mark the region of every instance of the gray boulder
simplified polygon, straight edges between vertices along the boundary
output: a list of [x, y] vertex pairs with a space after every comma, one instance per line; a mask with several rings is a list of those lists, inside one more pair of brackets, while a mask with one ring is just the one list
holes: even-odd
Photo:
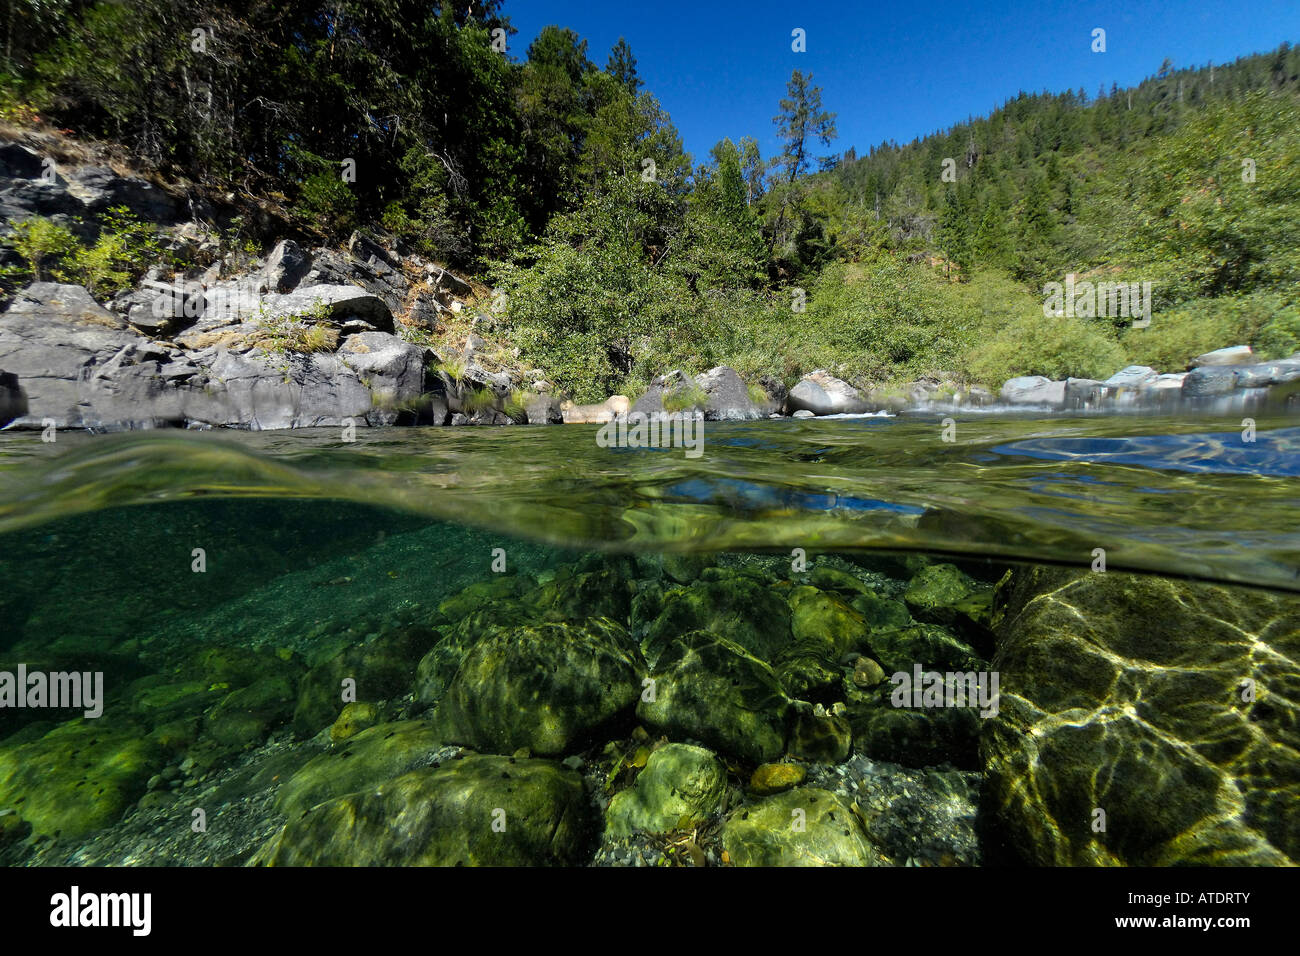
[[167, 193], [139, 177], [120, 176], [110, 168], [99, 166], [80, 166], [66, 171], [67, 190], [82, 203], [87, 213], [93, 216], [101, 214], [114, 207], [124, 206], [142, 221], [157, 223], [171, 223], [176, 221], [176, 203]]
[[1189, 372], [1183, 383], [1182, 395], [1192, 397], [1198, 397], [1225, 394], [1236, 389], [1236, 368], [1229, 366], [1204, 366]]
[[816, 415], [825, 415], [863, 412], [867, 407], [867, 403], [853, 386], [831, 375], [827, 370], [818, 369], [806, 376], [790, 390], [786, 400], [787, 409], [791, 411], [806, 410]]
[[525, 401], [525, 410], [528, 424], [563, 424], [563, 417], [559, 400], [553, 395], [544, 392], [530, 394]]
[[125, 329], [127, 322], [97, 303], [86, 289], [80, 286], [50, 282], [36, 282], [21, 290], [6, 311], [5, 316], [52, 322], [64, 322], [87, 327], [91, 326], [112, 329]]
[[999, 392], [1002, 401], [1013, 404], [1061, 406], [1065, 403], [1067, 382], [1061, 381], [1054, 381], [1042, 376], [1022, 376], [1006, 381]]
[[1133, 389], [1149, 387], [1159, 378], [1159, 373], [1150, 367], [1142, 366], [1129, 366], [1113, 375], [1102, 384], [1109, 388], [1129, 388]]
[[290, 293], [307, 273], [311, 266], [311, 257], [294, 240], [286, 239], [279, 242], [268, 256], [259, 273], [265, 280], [267, 290], [276, 293]]
[[1246, 365], [1254, 362], [1254, 354], [1249, 345], [1239, 345], [1215, 350], [1198, 356], [1189, 363], [1189, 367]]
[[696, 381], [706, 397], [704, 409], [705, 419], [711, 421], [734, 421], [762, 419], [776, 406], [760, 406], [750, 397], [748, 387], [734, 370], [725, 366], [718, 366], [697, 377]]
[[[632, 405], [628, 412], [647, 415], [661, 414], [670, 411], [684, 411], [700, 407], [692, 403], [703, 394], [698, 382], [694, 378], [679, 370], [673, 370], [655, 378], [647, 390]], [[686, 402], [692, 402], [689, 408], [677, 407]]]

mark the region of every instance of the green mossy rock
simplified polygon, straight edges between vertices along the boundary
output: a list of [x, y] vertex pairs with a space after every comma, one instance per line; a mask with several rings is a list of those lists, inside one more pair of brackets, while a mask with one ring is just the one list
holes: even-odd
[[276, 805], [291, 822], [312, 806], [332, 798], [373, 786], [421, 766], [438, 750], [442, 743], [434, 727], [428, 721], [415, 720], [380, 724], [360, 732], [339, 746], [312, 759], [281, 785], [276, 795]]
[[839, 681], [843, 672], [840, 661], [850, 653], [865, 645], [869, 629], [863, 616], [837, 595], [806, 586], [797, 586], [790, 589], [786, 596], [792, 611], [791, 626], [793, 637], [786, 649], [774, 661], [777, 673], [788, 693], [794, 697], [803, 697]]
[[994, 586], [974, 580], [952, 564], [937, 564], [923, 568], [912, 578], [904, 595], [904, 599], [912, 615], [919, 621], [946, 626], [987, 649], [991, 648], [990, 620], [992, 613]]
[[353, 737], [362, 731], [374, 726], [380, 721], [380, 709], [370, 702], [351, 702], [345, 705], [339, 717], [331, 727], [330, 736], [331, 742], [338, 743]]
[[500, 573], [482, 581], [475, 582], [439, 604], [439, 610], [448, 620], [457, 621], [480, 609], [493, 606], [502, 601], [517, 597], [534, 584], [533, 579], [512, 574]]
[[898, 672], [913, 673], [915, 664], [920, 663], [924, 671], [955, 672], [979, 671], [987, 668], [987, 664], [972, 647], [955, 637], [945, 628], [930, 624], [919, 624], [899, 629], [885, 629], [873, 631], [870, 638], [870, 649], [889, 677]]
[[145, 728], [120, 722], [112, 728], [95, 720], [80, 719], [60, 724], [40, 738], [25, 743], [0, 743], [0, 808], [12, 807], [36, 834], [73, 839], [119, 821], [125, 811], [146, 792], [148, 779], [160, 770], [168, 758], [164, 749], [145, 737]]
[[861, 614], [871, 629], [894, 629], [906, 627], [916, 623], [904, 602], [872, 593], [866, 593], [853, 598], [851, 606]]
[[605, 619], [594, 619], [584, 624], [549, 623], [491, 631], [469, 648], [438, 703], [432, 718], [448, 742], [463, 744], [485, 752], [509, 754], [523, 747], [540, 756], [564, 754], [621, 713], [629, 716], [641, 689], [640, 675], [645, 670], [638, 648], [621, 625]]
[[847, 654], [866, 642], [869, 628], [864, 617], [839, 596], [810, 587], [802, 586], [791, 589], [787, 596], [792, 612], [791, 628], [794, 648], [819, 651], [830, 660], [837, 662]]
[[615, 837], [627, 836], [638, 831], [657, 833], [680, 829], [690, 829], [720, 813], [727, 788], [726, 770], [711, 752], [703, 748], [682, 744], [669, 744], [652, 753], [633, 786], [615, 795], [606, 811], [606, 833]]
[[135, 681], [126, 691], [132, 711], [141, 718], [152, 724], [158, 724], [202, 713], [229, 693], [231, 687], [223, 682], [211, 682], [204, 680], [191, 680], [171, 683], [166, 675], [154, 675]]
[[791, 756], [808, 761], [832, 763], [839, 763], [847, 758], [852, 748], [852, 730], [848, 719], [838, 716], [801, 713], [796, 717], [790, 736], [788, 751]]
[[356, 700], [379, 701], [401, 696], [409, 692], [415, 680], [418, 662], [439, 641], [441, 633], [421, 626], [395, 629], [364, 644], [346, 648], [329, 660], [311, 669], [300, 682], [292, 726], [298, 737], [311, 737], [333, 724], [343, 709], [342, 682], [347, 677], [356, 681]]
[[809, 584], [823, 591], [836, 591], [851, 598], [860, 595], [870, 593], [870, 588], [863, 581], [849, 573], [829, 566], [818, 564], [811, 569], [808, 575]]
[[751, 777], [750, 788], [754, 793], [762, 796], [782, 792], [801, 785], [807, 777], [806, 769], [800, 764], [792, 763], [767, 763], [757, 767]]
[[[981, 745], [991, 802], [1013, 845], [1027, 862], [1046, 865], [1278, 865], [1300, 863], [1300, 734], [1293, 705], [1300, 682], [1300, 598], [1135, 575], [1028, 568], [1017, 572], [1001, 627], [995, 669], [1001, 673], [1000, 714], [984, 723]], [[1105, 812], [1105, 832], [1093, 832], [1096, 808]], [[1253, 681], [1254, 700], [1243, 692], [1246, 680]]]
[[746, 575], [727, 572], [724, 578], [697, 582], [685, 587], [675, 588], [664, 593], [660, 609], [654, 621], [647, 628], [642, 644], [647, 661], [655, 662], [669, 644], [684, 633], [700, 630], [734, 642], [759, 659], [770, 662], [791, 642], [790, 611], [785, 601], [769, 587]]
[[917, 768], [924, 768], [947, 763], [964, 770], [980, 769], [979, 742], [983, 723], [976, 708], [896, 708], [890, 703], [886, 686], [883, 696], [872, 701], [870, 706], [859, 708], [850, 705], [850, 721], [857, 749], [871, 758]]
[[769, 762], [784, 751], [785, 717], [790, 702], [772, 668], [737, 644], [702, 631], [689, 632], [667, 648], [654, 671], [654, 701], [646, 701], [644, 693], [637, 707], [638, 719], [668, 736], [696, 738], [723, 752], [753, 763]]
[[363, 792], [354, 793], [326, 802], [293, 820], [252, 858], [251, 864], [302, 866], [506, 866], [577, 865], [589, 858], [594, 823], [579, 774], [551, 761], [472, 755], [437, 768], [418, 769]]
[[204, 682], [209, 686], [227, 684], [227, 691], [247, 686], [264, 677], [278, 675], [296, 678], [301, 672], [301, 667], [268, 650], [258, 650], [234, 646], [212, 645], [196, 649], [175, 670], [175, 680], [181, 682]]
[[228, 694], [207, 714], [202, 735], [225, 747], [240, 750], [259, 746], [272, 730], [289, 720], [293, 713], [296, 701], [295, 684], [284, 676], [269, 676], [261, 679], [246, 687]]
[[880, 855], [869, 842], [857, 816], [847, 802], [832, 792], [816, 788], [796, 788], [732, 810], [722, 828], [722, 844], [733, 864], [739, 866], [864, 866], [883, 865]]
[[596, 570], [564, 576], [559, 576], [524, 595], [521, 601], [533, 611], [529, 621], [578, 622], [601, 617], [619, 621], [627, 619], [633, 592], [628, 581], [612, 570]]

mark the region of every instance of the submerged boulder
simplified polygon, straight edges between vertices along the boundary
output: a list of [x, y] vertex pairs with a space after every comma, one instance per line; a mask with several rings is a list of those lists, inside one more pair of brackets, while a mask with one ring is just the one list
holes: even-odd
[[290, 822], [249, 861], [254, 865], [293, 866], [570, 866], [582, 863], [589, 853], [594, 828], [580, 775], [552, 761], [470, 755], [439, 767], [414, 770], [380, 785], [325, 802]]
[[722, 827], [723, 845], [733, 864], [739, 866], [870, 866], [886, 864], [881, 855], [868, 840], [857, 813], [845, 799], [827, 790], [802, 786], [733, 810]]
[[982, 745], [990, 796], [1013, 845], [1028, 862], [1046, 865], [1274, 865], [1300, 862], [1300, 735], [1289, 704], [1300, 679], [1300, 598], [1135, 575], [1032, 568], [1021, 572], [1008, 597], [994, 669], [1002, 674], [1000, 714], [984, 723]]
[[756, 764], [772, 760], [784, 750], [785, 716], [789, 701], [772, 668], [735, 643], [703, 631], [693, 631], [672, 642], [659, 659], [652, 676], [653, 686], [643, 693], [637, 706], [637, 717], [647, 725], [669, 735], [699, 739], [724, 752]]
[[491, 630], [466, 650], [436, 707], [433, 719], [449, 743], [465, 744], [480, 750], [509, 754], [523, 747], [542, 755], [562, 755], [619, 714], [629, 715], [641, 689], [640, 674], [644, 666], [638, 649], [622, 626], [603, 618], [581, 623], [547, 623]]
[[116, 823], [146, 790], [148, 780], [164, 766], [167, 752], [140, 727], [120, 722], [114, 726], [102, 726], [95, 720], [78, 719], [60, 724], [43, 736], [24, 741], [21, 734], [0, 743], [0, 807], [13, 809], [35, 834], [74, 840], [90, 832]]
[[441, 737], [431, 723], [420, 720], [411, 720], [376, 725], [338, 743], [333, 750], [313, 758], [281, 785], [276, 794], [276, 806], [292, 822], [312, 807], [327, 800], [368, 787], [376, 786], [403, 773], [426, 765], [441, 746]]
[[609, 835], [617, 837], [626, 836], [638, 831], [657, 832], [691, 828], [707, 821], [721, 810], [727, 787], [726, 770], [709, 750], [684, 744], [668, 744], [651, 754], [633, 786], [615, 795], [606, 812], [606, 830]]

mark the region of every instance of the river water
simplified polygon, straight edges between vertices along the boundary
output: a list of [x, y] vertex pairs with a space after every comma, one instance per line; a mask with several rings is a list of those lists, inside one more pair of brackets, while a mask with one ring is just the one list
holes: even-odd
[[[1300, 429], [1293, 418], [1233, 418], [916, 416], [705, 424], [699, 458], [675, 448], [602, 447], [596, 426], [359, 430], [350, 442], [338, 431], [61, 433], [49, 444], [36, 432], [0, 433], [0, 861], [19, 864], [468, 863], [671, 865], [1287, 864], [1300, 859]], [[84, 675], [83, 698], [102, 680], [98, 716], [87, 701], [34, 696], [33, 675]], [[986, 699], [954, 701], [948, 674], [971, 675]], [[932, 698], [898, 690], [938, 673]]]

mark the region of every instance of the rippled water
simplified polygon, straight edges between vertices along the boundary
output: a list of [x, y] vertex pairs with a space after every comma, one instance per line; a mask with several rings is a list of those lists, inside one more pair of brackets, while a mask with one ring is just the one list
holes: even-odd
[[[624, 852], [690, 862], [793, 862], [783, 852], [827, 863], [1186, 862], [1177, 833], [1190, 834], [1222, 856], [1197, 862], [1277, 862], [1296, 859], [1300, 430], [1294, 419], [932, 417], [706, 423], [704, 455], [689, 459], [681, 449], [601, 448], [595, 426], [360, 430], [349, 443], [338, 432], [61, 434], [0, 433], [0, 667], [103, 670], [108, 678], [106, 714], [91, 724], [68, 712], [0, 709], [0, 860], [8, 863], [449, 862], [452, 857], [391, 858], [378, 835], [352, 834], [353, 845], [372, 847], [370, 858], [316, 856], [320, 833], [281, 831], [286, 819], [277, 792], [312, 759], [326, 759], [344, 743], [330, 743], [331, 691], [314, 724], [306, 701], [311, 683], [355, 649], [412, 640], [394, 679], [359, 699], [377, 704], [374, 720], [430, 733], [419, 759], [398, 769], [432, 773], [450, 746], [470, 746], [484, 761], [519, 750], [512, 734], [533, 741], [528, 757], [577, 759], [594, 815], [571, 847], [507, 862], [629, 862]], [[778, 720], [785, 744], [770, 752], [733, 740], [724, 728], [682, 727], [633, 699], [548, 751], [526, 732], [456, 703], [456, 678], [428, 685], [440, 651], [502, 628], [561, 627], [564, 643], [601, 620], [628, 631], [632, 673], [669, 679], [655, 656], [687, 633], [726, 636], [771, 665], [793, 703]], [[634, 786], [651, 746], [703, 743], [726, 766], [728, 794], [685, 846], [676, 836], [601, 837], [609, 794]], [[750, 777], [760, 762], [798, 763], [812, 785], [842, 796], [865, 833], [861, 860], [842, 848], [767, 848], [762, 853], [726, 827], [765, 806]], [[889, 685], [863, 683], [861, 656], [889, 672], [917, 666], [1000, 671], [1006, 700], [1001, 718], [930, 715], [897, 725], [888, 706]], [[223, 837], [202, 844], [167, 836], [167, 815], [215, 794], [244, 809]], [[852, 750], [819, 758], [801, 738], [832, 706], [852, 726]], [[827, 639], [832, 650], [772, 646], [761, 652], [767, 593], [778, 597], [784, 640], [813, 642], [845, 625], [861, 633]], [[1187, 798], [1174, 811], [1143, 805], [1151, 786], [1132, 754], [1205, 802]], [[1074, 804], [1118, 810], [1122, 837], [1072, 834]], [[1084, 759], [1086, 772], [1058, 763], [1051, 780], [1039, 779], [1025, 740]], [[953, 575], [969, 591], [938, 608], [921, 595], [931, 575]], [[265, 664], [196, 663], [196, 648], [236, 648]], [[1132, 779], [1123, 793], [1072, 793], [1097, 787], [1096, 762]], [[1240, 827], [1206, 837], [1234, 799]], [[1096, 728], [1100, 736], [1086, 747], [1058, 735]], [[389, 768], [349, 781], [354, 789], [383, 783]], [[1112, 714], [1140, 713], [1144, 732], [1116, 723]], [[1241, 680], [1260, 685], [1259, 699], [1236, 701]], [[533, 631], [518, 631], [507, 645], [528, 649]], [[901, 793], [924, 795], [906, 816]]]

